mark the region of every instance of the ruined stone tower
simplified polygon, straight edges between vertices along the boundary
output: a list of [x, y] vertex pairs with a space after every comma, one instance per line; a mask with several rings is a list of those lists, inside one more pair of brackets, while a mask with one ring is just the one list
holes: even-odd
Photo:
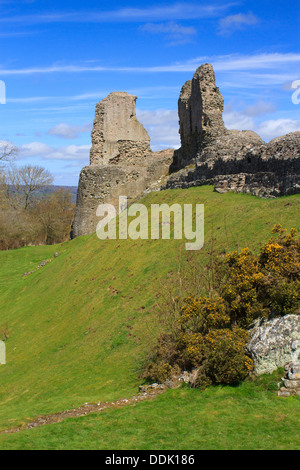
[[80, 174], [77, 196], [76, 210], [71, 233], [71, 238], [94, 233], [99, 220], [96, 215], [98, 204], [108, 203], [113, 204], [117, 210], [119, 196], [126, 196], [129, 203], [141, 196], [148, 187], [162, 176], [168, 174], [173, 158], [174, 151], [170, 149], [159, 152], [152, 152], [150, 145], [150, 138], [146, 130], [137, 119], [135, 110], [136, 96], [123, 92], [113, 92], [97, 104], [92, 135], [92, 145], [90, 153], [90, 165], [83, 168]]
[[102, 165], [120, 163], [130, 159], [136, 159], [145, 157], [151, 152], [150, 145], [150, 138], [147, 132], [142, 125], [136, 118], [135, 105], [137, 97], [124, 92], [114, 92], [97, 104], [95, 116], [94, 125], [92, 132], [92, 146], [90, 154], [90, 165]]
[[222, 116], [223, 108], [223, 98], [215, 82], [215, 75], [211, 64], [204, 64], [197, 69], [192, 80], [187, 81], [182, 88], [178, 103], [178, 108], [180, 128], [181, 146], [175, 153], [170, 175], [163, 189], [176, 188], [184, 188], [206, 184], [213, 185], [216, 191], [221, 192], [233, 191], [238, 192], [245, 192], [262, 197], [276, 197], [287, 194], [300, 193], [300, 132], [296, 132], [274, 139], [267, 144], [255, 132], [247, 130], [229, 130], [225, 127]]
[[[185, 188], [207, 184], [212, 185], [220, 193], [230, 191], [249, 193], [262, 197], [277, 197], [283, 195], [300, 193], [300, 132], [296, 132], [274, 139], [267, 144], [255, 132], [246, 130], [227, 130], [223, 121], [223, 97], [216, 85], [213, 67], [209, 64], [202, 64], [196, 71], [192, 79], [183, 84], [178, 102], [179, 130], [181, 141], [181, 147], [175, 151], [171, 149], [159, 152], [152, 152], [148, 133], [136, 117], [135, 108], [136, 96], [123, 92], [114, 92], [97, 104], [94, 125], [92, 133], [92, 146], [90, 154], [90, 165], [82, 169], [78, 186], [76, 211], [71, 234], [73, 238], [81, 235], [90, 234], [96, 231], [97, 222], [96, 211], [100, 203], [112, 203], [117, 209], [119, 196], [126, 196], [129, 203], [141, 197], [145, 191], [156, 181], [156, 189]], [[164, 182], [160, 181], [162, 175], [166, 177]]]
[[200, 152], [212, 141], [227, 132], [222, 118], [223, 108], [223, 98], [215, 82], [215, 76], [213, 68], [210, 64], [202, 64], [196, 71], [192, 80], [187, 81], [182, 87], [178, 102], [179, 128], [181, 143], [181, 148], [175, 152], [174, 170], [178, 170], [195, 161]]

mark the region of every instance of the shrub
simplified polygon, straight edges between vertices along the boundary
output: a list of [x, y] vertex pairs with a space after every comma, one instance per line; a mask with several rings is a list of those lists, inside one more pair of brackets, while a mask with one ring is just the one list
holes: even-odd
[[261, 247], [260, 254], [255, 255], [247, 247], [239, 253], [236, 251], [227, 255], [224, 262], [225, 266], [225, 281], [220, 291], [227, 305], [227, 310], [233, 324], [246, 328], [256, 319], [260, 317], [280, 316], [292, 313], [297, 313], [300, 307], [300, 240], [296, 238], [297, 230], [293, 228], [289, 233], [279, 225], [273, 227], [273, 233], [279, 233], [278, 239], [271, 238], [268, 242]]
[[195, 386], [202, 388], [212, 383], [220, 383], [233, 384], [245, 378], [251, 369], [252, 361], [245, 353], [245, 346], [248, 336], [246, 331], [236, 327], [232, 329], [230, 323], [230, 318], [226, 312], [225, 301], [219, 297], [211, 299], [205, 297], [195, 298], [189, 297], [182, 308], [177, 323], [177, 331], [173, 330], [173, 334], [165, 334], [160, 337], [153, 355], [144, 370], [143, 377], [154, 380], [163, 381], [172, 376], [178, 374], [178, 370], [190, 370], [194, 368], [198, 370]]
[[[187, 370], [198, 369], [194, 385], [202, 388], [210, 384], [234, 384], [245, 379], [254, 364], [244, 351], [248, 338], [248, 328], [258, 318], [266, 318], [300, 312], [300, 242], [295, 228], [288, 232], [279, 225], [273, 227], [273, 234], [277, 234], [277, 238], [273, 237], [262, 246], [259, 253], [255, 254], [247, 247], [240, 251], [230, 253], [216, 263], [210, 263], [214, 279], [214, 289], [208, 282], [207, 296], [190, 296], [185, 299], [180, 309], [174, 309], [169, 314], [170, 322], [166, 324], [167, 330], [160, 336], [155, 350], [144, 369], [143, 376], [158, 380], [164, 380], [179, 370]], [[192, 280], [192, 284], [198, 284]]]
[[244, 380], [252, 369], [253, 364], [251, 358], [245, 354], [245, 346], [248, 340], [248, 332], [240, 328], [235, 327], [234, 329], [213, 330], [206, 336], [207, 346], [207, 374], [213, 383], [234, 384]]
[[269, 312], [265, 307], [260, 295], [265, 276], [260, 270], [258, 259], [247, 247], [239, 253], [236, 251], [227, 255], [224, 261], [226, 269], [226, 282], [221, 290], [222, 297], [226, 303], [231, 322], [233, 324], [237, 324], [245, 329], [256, 319], [260, 317], [267, 317]]

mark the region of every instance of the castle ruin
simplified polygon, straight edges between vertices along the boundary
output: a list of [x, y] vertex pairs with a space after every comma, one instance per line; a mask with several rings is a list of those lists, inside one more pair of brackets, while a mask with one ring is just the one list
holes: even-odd
[[96, 211], [99, 204], [110, 203], [116, 206], [119, 196], [127, 196], [129, 203], [141, 197], [152, 184], [164, 177], [166, 181], [157, 185], [160, 189], [185, 188], [207, 184], [214, 185], [215, 190], [221, 193], [229, 191], [248, 193], [262, 197], [276, 197], [284, 195], [300, 193], [300, 132], [296, 132], [274, 139], [267, 144], [253, 131], [226, 130], [223, 120], [223, 97], [216, 85], [213, 67], [209, 64], [204, 64], [197, 69], [192, 79], [186, 82], [182, 87], [178, 103], [179, 127], [181, 146], [177, 151], [170, 149], [154, 153], [150, 147], [150, 139], [148, 133], [137, 119], [135, 112], [135, 104], [137, 97], [124, 92], [114, 92], [97, 104], [92, 137], [92, 146], [90, 156], [90, 165], [83, 168], [80, 175], [77, 197], [76, 211], [72, 229], [71, 238], [95, 232], [97, 223]]
[[126, 196], [129, 204], [138, 198], [150, 185], [169, 173], [169, 169], [172, 162], [174, 153], [172, 149], [155, 152], [150, 149], [150, 137], [142, 125], [137, 119], [135, 111], [136, 96], [123, 92], [113, 92], [97, 104], [92, 136], [92, 146], [90, 154], [90, 165], [83, 168], [80, 175], [75, 216], [72, 227], [71, 237], [90, 234], [96, 231], [97, 222], [96, 211], [99, 204], [108, 203], [118, 207], [119, 196]]

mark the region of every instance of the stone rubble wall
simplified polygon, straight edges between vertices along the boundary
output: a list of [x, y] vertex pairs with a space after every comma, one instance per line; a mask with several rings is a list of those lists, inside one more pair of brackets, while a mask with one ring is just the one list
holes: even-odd
[[223, 98], [218, 88], [215, 83], [215, 76], [213, 68], [210, 64], [204, 64], [196, 70], [192, 80], [187, 81], [182, 87], [178, 103], [178, 108], [181, 143], [180, 151], [176, 152], [175, 157], [178, 161], [174, 163], [174, 167], [181, 168], [195, 161], [199, 152], [203, 148], [218, 136], [223, 135], [226, 131], [222, 116], [223, 110]]
[[284, 369], [285, 373], [283, 378], [282, 378], [284, 386], [280, 387], [278, 394], [279, 397], [300, 396], [300, 362], [290, 362], [285, 365]]
[[92, 165], [84, 167], [81, 172], [78, 186], [76, 210], [74, 220], [72, 225], [71, 238], [75, 238], [81, 235], [86, 235], [94, 233], [100, 219], [96, 215], [97, 207], [101, 204], [112, 204], [118, 212], [119, 204], [119, 196], [127, 196], [129, 205], [141, 196], [151, 185], [162, 177], [168, 174], [173, 157], [174, 150], [170, 149], [167, 150], [158, 152], [153, 152], [140, 164], [135, 160], [130, 164], [113, 164], [112, 162], [108, 165]]
[[95, 118], [92, 133], [92, 146], [90, 154], [90, 165], [104, 165], [109, 164], [112, 160], [121, 161], [125, 161], [129, 158], [140, 157], [145, 157], [151, 152], [150, 145], [150, 138], [147, 132], [142, 125], [136, 118], [135, 106], [137, 97], [124, 92], [113, 92], [96, 105]]
[[272, 197], [300, 193], [300, 132], [296, 132], [274, 139], [267, 144], [253, 131], [227, 130], [223, 121], [223, 96], [216, 85], [213, 67], [209, 64], [202, 64], [196, 71], [192, 79], [187, 81], [182, 87], [178, 102], [179, 128], [181, 147], [177, 150], [170, 149], [159, 152], [152, 152], [148, 133], [137, 119], [135, 111], [136, 96], [123, 92], [113, 92], [97, 104], [92, 135], [92, 145], [90, 155], [90, 165], [82, 169], [79, 182], [76, 212], [71, 234], [72, 237], [93, 233], [97, 226], [96, 210], [100, 202], [115, 204], [120, 195], [127, 196], [129, 201], [135, 200], [152, 188], [159, 189], [185, 188], [207, 184], [214, 185], [216, 192], [223, 193], [230, 191], [248, 193], [261, 197]]
[[300, 131], [273, 140], [266, 144], [261, 142], [254, 137], [254, 141], [243, 146], [233, 145], [233, 150], [230, 154], [230, 148], [218, 144], [212, 145], [203, 153], [207, 156], [206, 160], [196, 162], [193, 168], [186, 168], [170, 175], [163, 189], [182, 188], [207, 184], [214, 185], [216, 192], [223, 193], [230, 191], [248, 193], [258, 196], [267, 198], [300, 193]]
[[135, 106], [137, 97], [124, 92], [113, 92], [96, 105], [95, 119], [92, 134], [92, 147], [90, 153], [90, 165], [83, 168], [80, 175], [77, 196], [76, 210], [71, 232], [71, 238], [94, 233], [99, 220], [96, 215], [98, 206], [105, 203], [114, 205], [117, 211], [119, 207], [119, 196], [126, 196], [129, 204], [141, 196], [145, 190], [163, 176], [167, 175], [173, 159], [174, 150], [170, 149], [158, 152], [152, 152], [150, 145], [150, 136], [136, 117]]
[[181, 142], [181, 146], [174, 154], [174, 159], [171, 169], [171, 174], [162, 189], [184, 188], [206, 184], [215, 185], [215, 190], [221, 193], [231, 191], [248, 193], [262, 197], [276, 197], [284, 195], [300, 193], [300, 132], [295, 132], [274, 139], [267, 144], [253, 131], [226, 130], [222, 119], [223, 105], [223, 98], [215, 82], [215, 76], [211, 65], [205, 64], [198, 68], [192, 80], [185, 83], [181, 91], [178, 106]]

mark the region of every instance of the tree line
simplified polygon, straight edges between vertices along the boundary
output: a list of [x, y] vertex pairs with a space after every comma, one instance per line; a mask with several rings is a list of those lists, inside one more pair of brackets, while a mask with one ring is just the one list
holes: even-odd
[[74, 214], [75, 205], [72, 201], [72, 194], [70, 190], [63, 188], [47, 191], [53, 183], [53, 176], [45, 169], [39, 166], [33, 165], [15, 166], [14, 161], [19, 150], [10, 143], [0, 144], [0, 250], [13, 249], [28, 245], [49, 244], [59, 243], [68, 239]]

